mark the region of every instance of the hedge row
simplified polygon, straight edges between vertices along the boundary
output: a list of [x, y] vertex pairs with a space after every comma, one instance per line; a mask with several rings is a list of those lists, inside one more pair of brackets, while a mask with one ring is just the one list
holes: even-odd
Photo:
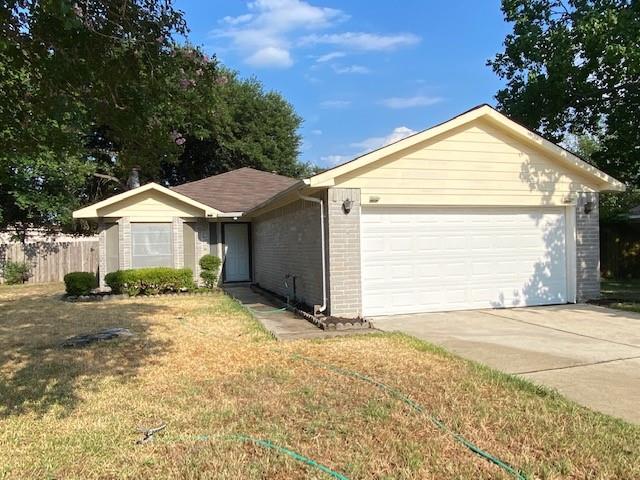
[[153, 268], [146, 268], [125, 270], [121, 270], [109, 273], [105, 277], [105, 282], [112, 289], [112, 293], [117, 294], [126, 293], [131, 296], [142, 295], [152, 295], [193, 290], [196, 286], [193, 280], [193, 275], [192, 270], [187, 268], [181, 269], [177, 269], [165, 267], [155, 267]]

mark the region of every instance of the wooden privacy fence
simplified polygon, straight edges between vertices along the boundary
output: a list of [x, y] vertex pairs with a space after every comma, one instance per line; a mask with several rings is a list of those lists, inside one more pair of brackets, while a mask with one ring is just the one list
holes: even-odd
[[640, 223], [622, 223], [613, 223], [601, 224], [600, 233], [601, 273], [606, 278], [640, 278]]
[[31, 266], [29, 283], [40, 283], [62, 281], [65, 274], [76, 271], [83, 271], [96, 273], [98, 268], [98, 242], [97, 237], [88, 237], [62, 241], [30, 241], [24, 244], [18, 242], [0, 243], [0, 283], [4, 283], [3, 272], [6, 261], [25, 261]]

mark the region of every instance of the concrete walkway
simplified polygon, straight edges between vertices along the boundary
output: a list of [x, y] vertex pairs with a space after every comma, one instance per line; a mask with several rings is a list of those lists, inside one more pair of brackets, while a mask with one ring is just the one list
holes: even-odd
[[276, 310], [281, 306], [267, 297], [256, 292], [247, 286], [223, 287], [226, 292], [251, 310], [256, 318], [263, 326], [267, 330], [279, 340], [319, 339], [340, 336], [372, 333], [374, 329], [357, 330], [327, 331], [320, 328], [303, 318], [289, 311], [282, 311]]
[[386, 331], [400, 331], [441, 346], [464, 357], [483, 363], [502, 371], [521, 376], [530, 380], [556, 389], [569, 398], [590, 408], [640, 424], [640, 315], [591, 305], [562, 305], [558, 306], [417, 314], [373, 318], [372, 323], [375, 328]]

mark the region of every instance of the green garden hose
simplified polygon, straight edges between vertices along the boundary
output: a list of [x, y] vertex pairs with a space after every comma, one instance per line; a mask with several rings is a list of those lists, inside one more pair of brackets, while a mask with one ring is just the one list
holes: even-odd
[[527, 480], [527, 477], [521, 472], [495, 456], [485, 451], [458, 433], [448, 428], [441, 420], [434, 416], [429, 414], [423, 406], [416, 402], [399, 390], [360, 373], [332, 365], [324, 363], [308, 357], [294, 354], [293, 358], [300, 359], [317, 367], [326, 369], [342, 375], [358, 379], [375, 386], [388, 393], [395, 398], [400, 400], [418, 413], [424, 415], [439, 429], [449, 434], [458, 442], [474, 453], [496, 465], [519, 480]]
[[[279, 353], [288, 354], [293, 359], [302, 360], [317, 367], [332, 371], [339, 374], [366, 382], [388, 393], [393, 397], [402, 401], [416, 412], [425, 416], [439, 429], [449, 434], [459, 443], [475, 454], [492, 463], [519, 480], [527, 480], [527, 478], [522, 472], [495, 456], [485, 451], [460, 434], [448, 428], [444, 422], [432, 415], [430, 415], [424, 407], [399, 390], [358, 372], [346, 369], [319, 361], [315, 359], [297, 354], [290, 354], [282, 350], [278, 350]], [[200, 330], [184, 321], [182, 323], [204, 335], [210, 335], [227, 339], [238, 343], [238, 340], [224, 335], [214, 334]], [[251, 309], [238, 302], [251, 313], [254, 314]]]
[[[290, 457], [299, 462], [323, 472], [333, 478], [339, 480], [350, 480], [340, 473], [324, 465], [319, 463], [312, 459], [294, 451], [276, 444], [267, 439], [261, 439], [243, 435], [235, 435], [226, 435], [222, 436], [210, 435], [203, 435], [181, 436], [176, 438], [176, 440], [187, 440], [206, 441], [219, 439], [224, 440], [235, 441], [247, 443], [251, 443], [266, 449], [270, 449]], [[163, 439], [166, 441], [172, 441], [171, 437]]]

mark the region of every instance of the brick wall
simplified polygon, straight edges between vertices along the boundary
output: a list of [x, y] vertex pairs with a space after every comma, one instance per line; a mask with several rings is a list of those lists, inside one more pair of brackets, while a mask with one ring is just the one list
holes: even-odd
[[[599, 240], [599, 209], [597, 193], [580, 193], [577, 198], [576, 211], [576, 288], [577, 301], [581, 302], [600, 297], [600, 263]], [[588, 201], [593, 202], [593, 209], [588, 215], [584, 211], [584, 206]]]
[[121, 270], [133, 268], [132, 267], [131, 232], [131, 225], [129, 217], [122, 217], [118, 220], [119, 228], [119, 269]]
[[201, 270], [199, 263], [200, 259], [205, 255], [210, 253], [210, 228], [209, 223], [204, 219], [199, 219], [195, 225], [195, 264], [194, 275], [196, 283], [201, 284], [201, 280], [200, 276]]
[[173, 217], [172, 220], [171, 230], [172, 242], [172, 246], [173, 268], [184, 268], [184, 242], [183, 219], [179, 217]]
[[291, 280], [288, 289], [284, 284], [286, 274], [296, 275], [296, 295], [299, 300], [310, 306], [322, 304], [322, 275], [321, 252], [320, 209], [317, 203], [300, 200], [269, 212], [255, 219], [252, 225], [254, 282], [267, 289], [284, 296], [293, 296], [293, 289]]
[[[361, 297], [360, 222], [361, 206], [359, 189], [352, 189], [330, 188], [328, 192], [327, 211], [327, 240], [328, 248], [329, 298], [331, 315], [349, 318], [360, 317], [362, 312]], [[343, 202], [348, 199], [354, 202], [351, 211], [347, 214], [343, 209]]]
[[107, 272], [107, 268], [106, 237], [107, 235], [105, 223], [101, 220], [99, 220], [98, 225], [98, 237], [99, 241], [98, 252], [98, 271], [99, 287], [103, 289], [106, 285], [104, 279]]

